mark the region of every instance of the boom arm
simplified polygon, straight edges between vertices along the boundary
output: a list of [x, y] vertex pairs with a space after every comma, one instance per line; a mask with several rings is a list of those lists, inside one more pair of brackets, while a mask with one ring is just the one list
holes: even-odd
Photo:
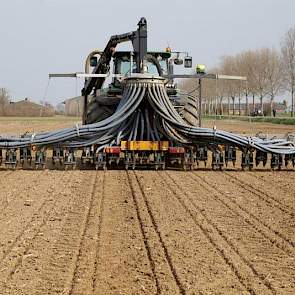
[[[141, 18], [139, 22], [137, 31], [135, 31], [119, 35], [115, 35], [111, 37], [100, 57], [97, 64], [92, 73], [95, 74], [106, 74], [109, 69], [109, 65], [116, 46], [120, 43], [131, 41], [133, 46], [136, 60], [136, 72], [140, 73], [143, 65], [143, 60], [147, 52], [147, 23], [145, 18]], [[84, 97], [84, 102], [83, 121], [85, 124], [86, 115], [87, 113], [88, 97], [94, 89], [100, 89], [105, 81], [106, 77], [91, 77], [85, 81], [85, 85], [82, 90], [82, 94]]]
[[[118, 44], [123, 42], [132, 41], [133, 46], [136, 59], [136, 72], [141, 72], [142, 62], [147, 52], [147, 24], [145, 18], [141, 18], [140, 22], [138, 24], [138, 29], [139, 30], [119, 35], [115, 35], [111, 37], [104, 50], [99, 60], [97, 65], [94, 69], [92, 73], [95, 74], [103, 74], [107, 73], [111, 59], [113, 53], [115, 48]], [[92, 77], [87, 79], [84, 87], [82, 91], [82, 95], [89, 95], [93, 89], [100, 89], [106, 77]]]

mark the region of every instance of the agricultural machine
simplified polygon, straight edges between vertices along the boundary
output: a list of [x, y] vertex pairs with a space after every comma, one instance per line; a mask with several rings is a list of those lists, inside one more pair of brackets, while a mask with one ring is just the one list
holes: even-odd
[[[196, 74], [178, 75], [174, 74], [174, 67], [182, 64], [186, 68], [192, 68], [192, 58], [185, 52], [172, 52], [168, 47], [166, 51], [152, 52], [147, 50], [147, 21], [143, 18], [139, 21], [137, 30], [125, 34], [112, 36], [103, 51], [96, 50], [90, 53], [86, 60], [85, 73], [61, 74], [50, 74], [50, 78], [55, 77], [81, 77], [86, 79], [82, 92], [84, 107], [82, 120], [83, 124], [55, 131], [36, 134], [29, 134], [19, 137], [0, 137], [0, 161], [8, 167], [15, 169], [18, 165], [25, 167], [42, 168], [47, 167], [49, 162], [54, 166], [75, 168], [77, 164], [81, 167], [91, 167], [98, 169], [116, 168], [129, 169], [143, 168], [162, 169], [171, 168], [196, 169], [202, 161], [206, 166], [210, 162], [212, 169], [221, 169], [229, 163], [235, 164], [238, 159], [243, 169], [250, 169], [261, 164], [265, 166], [270, 158], [270, 166], [274, 169], [295, 164], [295, 144], [290, 138], [278, 138], [268, 139], [257, 137], [246, 137], [215, 129], [199, 127], [200, 119], [201, 97], [187, 96], [185, 100], [180, 99], [175, 78], [195, 78], [201, 88], [201, 79], [244, 79], [240, 77], [206, 74], [204, 67], [198, 65]], [[133, 51], [116, 51], [117, 45], [123, 42], [132, 42]], [[107, 79], [111, 79], [109, 85], [105, 86]]]

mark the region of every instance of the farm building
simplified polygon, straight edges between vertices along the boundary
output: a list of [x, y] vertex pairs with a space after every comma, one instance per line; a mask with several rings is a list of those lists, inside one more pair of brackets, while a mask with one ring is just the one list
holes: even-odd
[[51, 105], [47, 104], [44, 105], [38, 104], [29, 100], [29, 98], [25, 98], [24, 100], [13, 102], [11, 102], [5, 106], [5, 110], [3, 114], [1, 115], [9, 116], [13, 116], [32, 117], [36, 117], [40, 116], [45, 117], [54, 116], [54, 109]]
[[64, 101], [65, 107], [65, 115], [68, 116], [74, 116], [81, 117], [83, 112], [83, 97], [81, 96], [76, 97], [70, 98]]

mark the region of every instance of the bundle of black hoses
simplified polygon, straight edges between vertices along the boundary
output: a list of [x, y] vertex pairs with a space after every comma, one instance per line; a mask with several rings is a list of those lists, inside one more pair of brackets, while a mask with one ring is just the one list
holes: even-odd
[[28, 147], [32, 145], [39, 146], [57, 146], [78, 148], [96, 145], [99, 151], [106, 146], [119, 145], [121, 140], [171, 140], [175, 145], [186, 146], [204, 144], [209, 145], [226, 144], [247, 149], [251, 148], [265, 152], [283, 154], [295, 154], [295, 146], [293, 142], [282, 139], [263, 140], [257, 137], [246, 137], [223, 131], [207, 128], [201, 128], [189, 125], [183, 120], [172, 104], [166, 92], [163, 78], [152, 78], [145, 75], [137, 75], [139, 76], [126, 78], [122, 98], [114, 114], [102, 121], [92, 124], [72, 127], [50, 132], [27, 135], [23, 137], [0, 137], [0, 148], [15, 148]]

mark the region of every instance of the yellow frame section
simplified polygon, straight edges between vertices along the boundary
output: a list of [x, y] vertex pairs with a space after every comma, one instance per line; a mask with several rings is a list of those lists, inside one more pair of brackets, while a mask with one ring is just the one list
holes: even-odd
[[169, 141], [121, 141], [121, 150], [140, 151], [167, 151], [169, 147]]

